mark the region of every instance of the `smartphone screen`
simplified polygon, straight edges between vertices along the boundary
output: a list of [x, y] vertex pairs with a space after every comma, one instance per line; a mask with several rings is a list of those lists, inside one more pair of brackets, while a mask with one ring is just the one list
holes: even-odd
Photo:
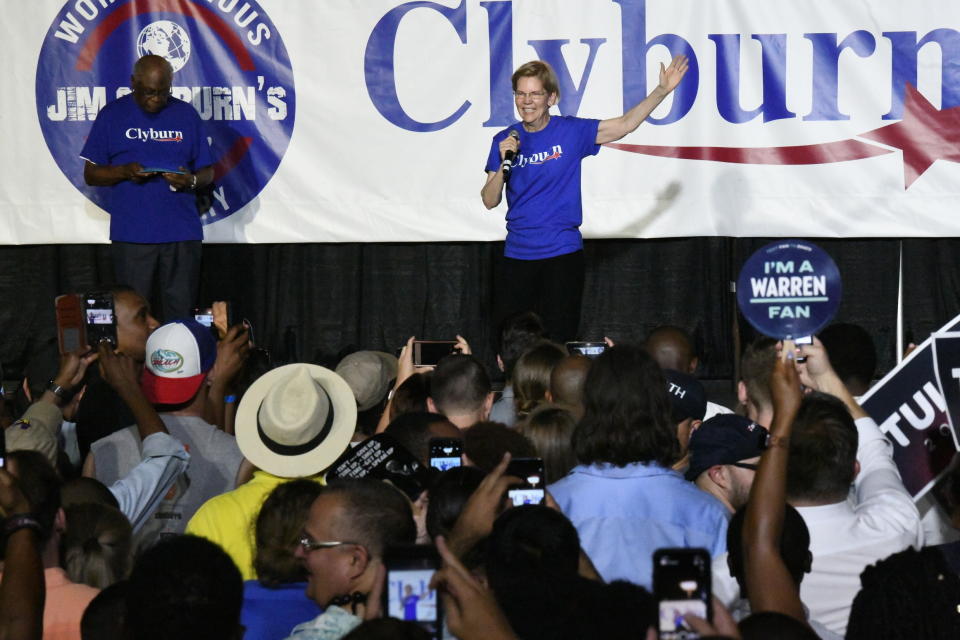
[[581, 354], [591, 358], [595, 358], [604, 352], [607, 347], [606, 343], [602, 342], [587, 342], [581, 341], [579, 342], [569, 342], [565, 343], [569, 353], [573, 355]]
[[384, 591], [384, 608], [388, 616], [414, 622], [429, 633], [432, 638], [441, 639], [442, 627], [442, 610], [437, 592], [429, 587], [434, 574], [440, 566], [440, 559], [435, 549], [427, 544], [410, 546], [388, 548], [384, 556], [384, 563], [387, 569], [386, 583]]
[[448, 355], [455, 353], [456, 341], [414, 341], [413, 361], [415, 366], [436, 366], [442, 358]]
[[95, 349], [100, 342], [107, 341], [114, 345], [117, 345], [116, 324], [113, 296], [110, 292], [86, 293], [83, 300], [86, 336], [88, 344]]
[[684, 640], [700, 638], [683, 619], [685, 614], [693, 614], [706, 620], [710, 619], [709, 604], [711, 591], [710, 556], [706, 549], [690, 548], [667, 548], [657, 550], [653, 555], [654, 571], [653, 580], [654, 594], [658, 602], [658, 621], [659, 639], [664, 640]]
[[213, 312], [212, 308], [198, 308], [193, 310], [194, 319], [201, 324], [207, 327], [212, 327], [214, 320]]
[[507, 492], [515, 507], [526, 504], [542, 504], [545, 497], [545, 480], [543, 460], [539, 458], [515, 458], [510, 461], [505, 473], [523, 479], [522, 484], [511, 487]]
[[793, 340], [796, 345], [813, 345], [813, 335], [809, 335], [805, 336], [798, 337]]
[[462, 462], [462, 440], [455, 438], [430, 438], [430, 466], [441, 471], [461, 466]]
[[[112, 308], [89, 307], [86, 310], [86, 323], [89, 325], [109, 325], [114, 323], [113, 310]], [[95, 304], [98, 301], [90, 300], [87, 302]]]

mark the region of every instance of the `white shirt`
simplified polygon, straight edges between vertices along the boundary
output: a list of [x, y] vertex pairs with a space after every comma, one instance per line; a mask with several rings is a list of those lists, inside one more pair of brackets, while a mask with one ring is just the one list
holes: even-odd
[[924, 534], [924, 546], [933, 546], [955, 542], [960, 540], [960, 531], [953, 527], [950, 518], [935, 496], [933, 491], [929, 491], [920, 498], [914, 501], [921, 515]]
[[708, 401], [706, 402], [706, 411], [703, 420], [703, 422], [717, 415], [734, 413], [733, 411], [722, 405]]
[[845, 633], [853, 599], [860, 590], [860, 575], [865, 567], [911, 546], [919, 548], [923, 545], [923, 533], [917, 508], [903, 484], [892, 457], [892, 446], [880, 431], [872, 417], [855, 420], [859, 435], [857, 458], [861, 466], [850, 497], [847, 501], [827, 505], [797, 508], [807, 525], [810, 532], [813, 561], [811, 574], [805, 575], [801, 584], [801, 599], [810, 611], [810, 616], [841, 636]]
[[[830, 505], [797, 508], [809, 528], [813, 558], [812, 571], [803, 577], [800, 593], [803, 604], [809, 608], [811, 624], [819, 623], [840, 636], [844, 636], [853, 599], [860, 590], [860, 575], [865, 567], [911, 546], [921, 548], [924, 540], [919, 513], [903, 484], [892, 457], [892, 447], [871, 417], [856, 420], [859, 437], [857, 457], [861, 467], [848, 500]], [[727, 553], [714, 558], [712, 564], [712, 592], [728, 607], [733, 606], [740, 594], [737, 582], [730, 575], [727, 565]]]

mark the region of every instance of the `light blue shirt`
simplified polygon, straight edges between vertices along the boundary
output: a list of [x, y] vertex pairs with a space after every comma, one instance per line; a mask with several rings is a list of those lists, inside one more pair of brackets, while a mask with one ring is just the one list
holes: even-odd
[[714, 556], [725, 552], [728, 514], [720, 502], [685, 479], [677, 472], [654, 463], [634, 463], [621, 468], [608, 464], [578, 465], [566, 477], [547, 487], [561, 509], [579, 532], [581, 545], [605, 581], [626, 580], [650, 589], [652, 585], [652, 554], [660, 547], [703, 547]]
[[514, 427], [517, 418], [515, 410], [513, 389], [511, 384], [507, 384], [502, 391], [501, 396], [492, 406], [488, 419], [493, 422], [499, 422], [509, 427]]
[[188, 467], [190, 457], [182, 443], [168, 433], [158, 432], [149, 435], [142, 442], [142, 461], [123, 477], [112, 484], [109, 489], [118, 501], [120, 511], [130, 520], [134, 532], [137, 532], [154, 513], [162, 500], [177, 479]]

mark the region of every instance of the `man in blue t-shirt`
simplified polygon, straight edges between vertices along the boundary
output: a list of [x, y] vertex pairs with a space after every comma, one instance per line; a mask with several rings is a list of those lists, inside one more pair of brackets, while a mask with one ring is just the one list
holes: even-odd
[[159, 279], [163, 317], [167, 320], [188, 315], [195, 302], [198, 287], [202, 233], [195, 192], [209, 185], [214, 179], [213, 161], [202, 120], [191, 105], [170, 96], [173, 72], [169, 63], [159, 55], [145, 55], [135, 63], [132, 78], [132, 92], [106, 105], [99, 113], [80, 155], [85, 160], [84, 177], [88, 185], [108, 188], [105, 208], [111, 216], [110, 235], [117, 282], [130, 285], [149, 301], [155, 273]]
[[597, 154], [600, 145], [618, 140], [636, 129], [679, 83], [687, 70], [687, 58], [680, 54], [666, 68], [662, 63], [658, 86], [642, 101], [619, 117], [601, 121], [571, 117], [551, 117], [549, 109], [559, 101], [559, 85], [553, 69], [545, 61], [531, 61], [518, 68], [512, 76], [512, 85], [520, 121], [494, 135], [486, 166], [487, 178], [481, 192], [482, 202], [489, 210], [500, 204], [505, 185], [508, 208], [506, 216], [507, 228], [504, 257], [497, 271], [495, 287], [495, 321], [499, 322], [512, 312], [531, 310], [541, 315], [550, 338], [560, 341], [577, 339], [584, 276], [583, 245], [579, 230], [582, 220], [580, 165], [582, 158]]

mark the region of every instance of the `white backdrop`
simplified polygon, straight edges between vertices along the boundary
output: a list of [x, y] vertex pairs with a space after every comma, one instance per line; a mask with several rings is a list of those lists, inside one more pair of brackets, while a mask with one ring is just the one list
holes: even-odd
[[[212, 11], [244, 37], [248, 30], [235, 24], [244, 3], [268, 16], [289, 57], [293, 81], [286, 100], [297, 112], [285, 122], [292, 132], [278, 169], [261, 172], [262, 191], [241, 208], [214, 209], [204, 230], [208, 242], [458, 241], [502, 239], [504, 206], [488, 213], [478, 197], [491, 136], [511, 123], [503, 111], [510, 81], [500, 73], [543, 54], [571, 78], [561, 106], [565, 114], [604, 118], [620, 115], [626, 97], [638, 95], [641, 63], [653, 88], [659, 63], [682, 49], [695, 54], [697, 70], [685, 78], [685, 95], [669, 99], [653, 114], [662, 124], [645, 123], [621, 143], [643, 147], [644, 154], [611, 147], [583, 163], [585, 237], [760, 236], [960, 236], [958, 205], [960, 113], [960, 4], [947, 0], [847, 0], [843, 2], [779, 0], [529, 0], [406, 2], [395, 0], [194, 0], [130, 0], [142, 11]], [[64, 45], [51, 31], [69, 12], [85, 28], [76, 45], [80, 48], [127, 0], [18, 0], [4, 3], [2, 49], [6, 78], [0, 97], [0, 129], [4, 150], [0, 158], [0, 244], [106, 242], [109, 217], [73, 184], [82, 170], [80, 158], [48, 146], [41, 121], [48, 111], [38, 100], [56, 90], [48, 73], [37, 74], [43, 46]], [[205, 86], [221, 83], [199, 52], [200, 20], [181, 20], [196, 46], [181, 75]], [[128, 54], [106, 62], [126, 75], [138, 54], [132, 43]], [[427, 131], [410, 124], [441, 121], [462, 110], [450, 124]], [[919, 92], [900, 108], [905, 82], [915, 81]], [[260, 92], [256, 119], [247, 126], [268, 126]], [[874, 139], [864, 134], [898, 122]], [[89, 86], [98, 86], [95, 67]]]

